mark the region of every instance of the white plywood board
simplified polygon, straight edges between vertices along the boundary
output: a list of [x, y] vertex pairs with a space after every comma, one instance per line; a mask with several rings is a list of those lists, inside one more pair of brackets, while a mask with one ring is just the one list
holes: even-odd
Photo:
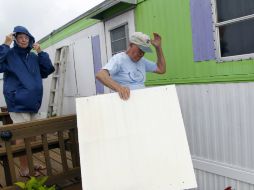
[[175, 86], [165, 86], [132, 91], [129, 101], [122, 101], [117, 93], [81, 98], [76, 99], [78, 127], [81, 167], [83, 190], [176, 190], [194, 188], [196, 187], [196, 181], [192, 164], [180, 108], [175, 88]]
[[79, 96], [88, 96], [95, 95], [96, 93], [95, 80], [93, 62], [93, 54], [92, 49], [91, 38], [89, 37], [84, 37], [86, 38], [82, 38], [75, 42], [74, 48], [75, 64], [76, 74], [77, 80], [77, 84]]

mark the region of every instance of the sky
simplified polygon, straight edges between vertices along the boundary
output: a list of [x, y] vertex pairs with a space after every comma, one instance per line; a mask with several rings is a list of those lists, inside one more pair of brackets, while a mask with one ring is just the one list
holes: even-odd
[[5, 37], [12, 32], [14, 27], [18, 25], [25, 26], [34, 37], [36, 41], [38, 41], [53, 31], [57, 29], [100, 3], [104, 0], [22, 0], [0, 0], [0, 44], [4, 43]]

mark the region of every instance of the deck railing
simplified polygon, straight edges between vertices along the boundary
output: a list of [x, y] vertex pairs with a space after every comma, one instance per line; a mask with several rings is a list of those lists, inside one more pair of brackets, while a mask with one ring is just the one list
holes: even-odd
[[[48, 184], [55, 184], [70, 179], [80, 179], [80, 168], [78, 142], [77, 127], [76, 115], [70, 115], [68, 116], [63, 116], [16, 124], [5, 125], [0, 127], [0, 161], [3, 166], [3, 171], [5, 178], [5, 184], [1, 186], [11, 189], [14, 183], [20, 180], [18, 169], [19, 168], [18, 159], [21, 156], [26, 156], [28, 162], [29, 174], [34, 177], [35, 171], [34, 167], [36, 156], [40, 158], [41, 163], [45, 164], [46, 168], [42, 175], [49, 175]], [[23, 139], [24, 143], [16, 145], [14, 142], [19, 139]], [[35, 136], [37, 140], [33, 140]], [[56, 161], [58, 165], [56, 168]]]

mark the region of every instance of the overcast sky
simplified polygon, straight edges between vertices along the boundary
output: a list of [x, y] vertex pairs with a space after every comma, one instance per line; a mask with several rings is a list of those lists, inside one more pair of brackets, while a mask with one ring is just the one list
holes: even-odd
[[5, 41], [5, 36], [13, 31], [14, 26], [21, 25], [26, 27], [35, 38], [36, 42], [54, 30], [62, 26], [73, 19], [82, 14], [88, 10], [102, 2], [104, 0], [22, 0], [0, 0], [0, 45]]

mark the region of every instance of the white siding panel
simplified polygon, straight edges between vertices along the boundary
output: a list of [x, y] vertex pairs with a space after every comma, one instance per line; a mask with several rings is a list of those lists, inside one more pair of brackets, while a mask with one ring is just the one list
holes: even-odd
[[74, 54], [76, 70], [77, 83], [78, 91], [78, 95], [83, 97], [86, 96], [96, 95], [95, 80], [93, 64], [93, 58], [92, 49], [91, 38], [88, 36], [84, 36], [84, 37], [75, 42], [74, 49]]
[[[200, 166], [196, 172], [198, 184], [200, 189], [205, 190], [224, 189], [229, 183], [233, 188], [241, 190], [244, 189], [249, 190], [254, 188], [254, 128], [254, 83], [230, 83], [226, 84], [211, 84], [189, 85], [178, 85], [177, 90], [187, 134], [190, 149], [193, 159], [197, 158], [201, 161], [208, 161], [208, 163], [215, 163], [214, 167], [219, 170], [212, 170], [218, 174], [212, 173], [211, 168], [209, 164]], [[228, 167], [223, 170], [224, 165]], [[234, 177], [232, 180], [230, 177]]]
[[[47, 48], [46, 50], [50, 55], [51, 60], [54, 61], [55, 54], [55, 50], [64, 46], [69, 46], [69, 58], [67, 63], [65, 80], [63, 110], [63, 114], [71, 113], [75, 113], [75, 104], [74, 102], [76, 97], [85, 96], [90, 96], [95, 94], [95, 78], [93, 69], [93, 65], [91, 39], [92, 36], [98, 35], [100, 36], [101, 50], [101, 55], [102, 63], [105, 64], [107, 59], [106, 55], [104, 27], [104, 23], [98, 23], [75, 34]], [[47, 110], [49, 95], [50, 81], [44, 85], [45, 90], [44, 93], [44, 100], [42, 106], [43, 110]]]

